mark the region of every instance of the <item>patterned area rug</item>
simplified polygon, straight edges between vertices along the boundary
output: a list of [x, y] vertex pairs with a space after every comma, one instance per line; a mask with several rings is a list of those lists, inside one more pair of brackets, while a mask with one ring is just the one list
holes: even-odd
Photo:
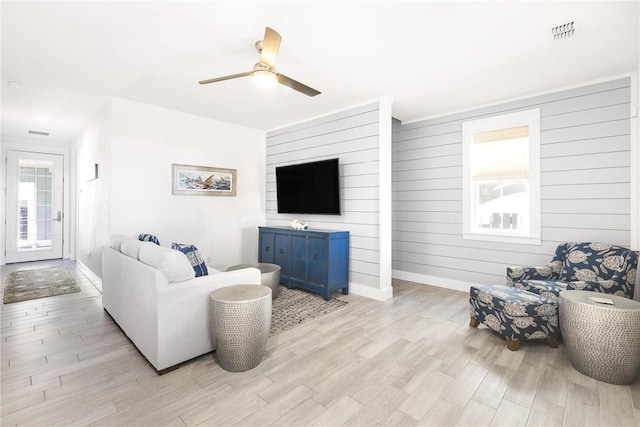
[[6, 304], [71, 293], [80, 292], [80, 288], [67, 269], [62, 267], [53, 267], [15, 271], [9, 274], [4, 291], [3, 302]]
[[302, 290], [296, 289], [289, 289], [284, 286], [280, 286], [280, 296], [273, 301], [272, 310], [272, 316], [271, 335], [279, 333], [299, 325], [315, 318], [321, 317], [346, 306], [348, 302], [332, 298], [328, 301], [325, 301], [322, 296]]

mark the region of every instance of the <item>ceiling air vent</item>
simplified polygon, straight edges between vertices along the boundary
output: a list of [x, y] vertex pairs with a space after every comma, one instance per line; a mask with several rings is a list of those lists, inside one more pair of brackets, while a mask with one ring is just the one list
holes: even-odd
[[574, 25], [574, 21], [561, 25], [552, 28], [552, 34], [554, 40], [559, 40], [568, 38], [573, 36], [575, 31]]
[[29, 134], [45, 136], [49, 136], [49, 132], [37, 131], [33, 130], [29, 130], [28, 133]]

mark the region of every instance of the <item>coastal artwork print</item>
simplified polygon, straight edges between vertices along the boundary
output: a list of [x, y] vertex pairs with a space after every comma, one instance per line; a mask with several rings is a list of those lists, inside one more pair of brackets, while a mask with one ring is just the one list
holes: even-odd
[[179, 195], [200, 195], [223, 196], [236, 196], [236, 170], [202, 166], [197, 166], [178, 164], [173, 164], [172, 169], [173, 177], [172, 194]]

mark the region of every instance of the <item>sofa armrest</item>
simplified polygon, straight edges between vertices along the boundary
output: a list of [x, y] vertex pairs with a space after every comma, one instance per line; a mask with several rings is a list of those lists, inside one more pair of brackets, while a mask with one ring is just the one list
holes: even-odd
[[516, 283], [526, 280], [557, 280], [558, 276], [549, 264], [545, 266], [513, 266], [507, 267], [507, 285], [512, 286]]

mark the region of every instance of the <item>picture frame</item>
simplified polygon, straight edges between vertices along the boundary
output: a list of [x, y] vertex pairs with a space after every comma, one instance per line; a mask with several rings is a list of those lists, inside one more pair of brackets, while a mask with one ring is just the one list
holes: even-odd
[[237, 173], [236, 169], [232, 169], [202, 166], [179, 164], [172, 164], [172, 195], [196, 195], [219, 196], [236, 196], [237, 177]]

